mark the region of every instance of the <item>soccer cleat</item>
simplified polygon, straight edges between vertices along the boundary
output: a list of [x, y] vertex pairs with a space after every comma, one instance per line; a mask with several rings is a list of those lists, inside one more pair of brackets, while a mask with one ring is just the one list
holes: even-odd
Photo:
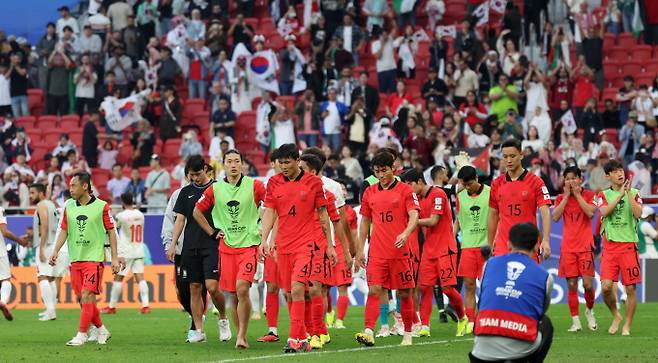
[[3, 302], [0, 301], [0, 310], [3, 314], [6, 320], [11, 321], [13, 320], [13, 316], [7, 305]]
[[571, 327], [566, 331], [571, 332], [578, 332], [582, 330], [582, 327], [580, 322], [578, 318], [575, 318], [572, 323]]
[[100, 313], [105, 314], [116, 314], [116, 308], [113, 308], [108, 306], [100, 310]]
[[468, 323], [468, 319], [465, 315], [462, 319], [458, 320], [457, 325], [456, 337], [460, 337], [465, 336]]
[[335, 324], [334, 328], [337, 329], [345, 329], [345, 328], [343, 320], [337, 319], [335, 323]]
[[270, 331], [269, 333], [257, 339], [257, 342], [277, 342], [280, 340], [278, 335]]
[[422, 326], [420, 322], [412, 325], [412, 337], [419, 337], [420, 330], [422, 329]]
[[93, 324], [89, 327], [88, 331], [88, 335], [87, 342], [94, 342], [98, 340], [98, 328], [96, 328]]
[[587, 320], [588, 328], [592, 331], [596, 331], [598, 328], [596, 318], [593, 309], [586, 309], [585, 315]]
[[355, 338], [357, 342], [366, 346], [373, 346], [375, 345], [375, 341], [371, 331], [368, 332], [358, 333], [355, 334]]
[[421, 337], [429, 337], [431, 336], [430, 332], [430, 328], [427, 326], [422, 326], [420, 330], [418, 332], [418, 336]]
[[98, 329], [97, 344], [101, 345], [105, 345], [110, 340], [111, 336], [110, 332], [104, 327], [106, 326], [102, 326]]
[[389, 328], [388, 325], [382, 325], [379, 331], [376, 336], [378, 338], [383, 337], [387, 337], [391, 336], [391, 333]]
[[220, 341], [229, 341], [232, 337], [232, 333], [230, 329], [230, 325], [228, 320], [226, 319], [221, 319], [218, 321], [219, 333], [219, 337]]
[[74, 337], [69, 341], [65, 344], [68, 346], [79, 346], [84, 345], [87, 340], [87, 335], [84, 333], [78, 332], [75, 337]]
[[44, 311], [38, 313], [39, 318], [40, 317], [44, 315], [48, 312], [48, 310], [44, 310]]
[[326, 324], [328, 328], [334, 328], [335, 323], [336, 319], [336, 315], [335, 311], [333, 311], [326, 314]]
[[400, 344], [400, 346], [411, 346], [412, 344], [412, 333], [410, 332], [404, 332], [403, 334], [403, 338]]
[[47, 312], [39, 317], [39, 321], [47, 321], [56, 320], [56, 315], [55, 311], [47, 311]]
[[148, 314], [152, 311], [150, 311], [150, 307], [146, 306], [147, 307], [142, 307], [140, 310], [140, 314]]
[[469, 334], [473, 334], [474, 328], [474, 323], [469, 321], [468, 325], [467, 323], [466, 333], [467, 335]]
[[447, 315], [445, 311], [446, 310], [441, 309], [439, 312], [439, 319], [440, 323], [447, 323]]
[[300, 341], [292, 339], [288, 339], [286, 346], [284, 348], [284, 353], [299, 353], [310, 352], [312, 348], [310, 344], [305, 340]]
[[321, 341], [323, 346], [331, 342], [331, 338], [329, 334], [322, 334], [320, 335], [320, 339]]
[[310, 345], [312, 349], [322, 349], [323, 345], [320, 337], [316, 335], [313, 335], [310, 340]]
[[206, 342], [206, 334], [198, 330], [193, 330], [195, 331], [191, 331], [191, 333], [188, 338], [187, 342], [190, 343], [195, 343]]

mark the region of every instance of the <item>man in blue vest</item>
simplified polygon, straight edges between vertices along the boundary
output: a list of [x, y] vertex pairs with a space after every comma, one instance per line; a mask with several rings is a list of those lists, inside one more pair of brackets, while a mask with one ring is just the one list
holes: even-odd
[[537, 242], [540, 234], [536, 226], [529, 223], [515, 224], [509, 232], [510, 250], [508, 254], [492, 258], [485, 264], [479, 299], [479, 311], [476, 317], [474, 347], [469, 355], [471, 362], [543, 362], [552, 344], [553, 326], [546, 313], [549, 306], [553, 282], [552, 278], [544, 268], [537, 264], [533, 258], [537, 255]]

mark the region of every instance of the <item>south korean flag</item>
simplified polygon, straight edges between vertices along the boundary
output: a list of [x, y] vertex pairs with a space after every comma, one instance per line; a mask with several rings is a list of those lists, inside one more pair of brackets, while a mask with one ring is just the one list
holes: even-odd
[[485, 2], [483, 3], [477, 7], [473, 13], [473, 17], [478, 18], [478, 20], [475, 27], [485, 25], [489, 20], [489, 11], [490, 7], [489, 2]]

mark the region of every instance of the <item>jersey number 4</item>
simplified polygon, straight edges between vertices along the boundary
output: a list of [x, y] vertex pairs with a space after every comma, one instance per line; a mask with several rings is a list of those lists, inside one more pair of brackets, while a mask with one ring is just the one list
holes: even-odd
[[295, 205], [292, 205], [288, 212], [288, 215], [292, 215], [290, 216], [294, 217], [296, 216], [296, 209]]

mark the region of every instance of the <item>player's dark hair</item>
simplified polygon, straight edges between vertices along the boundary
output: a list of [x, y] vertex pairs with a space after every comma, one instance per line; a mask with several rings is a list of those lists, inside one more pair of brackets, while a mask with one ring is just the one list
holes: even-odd
[[67, 189], [63, 191], [63, 199], [66, 200], [70, 199], [71, 197], [70, 190]]
[[565, 177], [570, 173], [574, 174], [575, 176], [579, 178], [582, 177], [582, 173], [581, 169], [576, 166], [569, 166], [564, 170], [563, 175]]
[[320, 158], [313, 154], [302, 154], [300, 158], [300, 160], [304, 161], [307, 166], [308, 167], [313, 170], [318, 174], [319, 174], [322, 169], [323, 164], [322, 163], [320, 159]]
[[408, 183], [413, 182], [417, 182], [422, 181], [424, 184], [425, 182], [423, 174], [417, 169], [413, 168], [406, 171], [400, 176], [403, 182]]
[[522, 152], [522, 145], [520, 141], [516, 139], [509, 139], [505, 141], [504, 141], [501, 146], [501, 150], [508, 147], [512, 147], [516, 148], [519, 152]]
[[371, 162], [371, 166], [374, 168], [375, 167], [391, 167], [392, 169], [395, 160], [395, 156], [389, 152], [385, 151], [378, 151], [374, 156]]
[[91, 180], [91, 176], [89, 173], [85, 172], [78, 172], [73, 175], [73, 177], [76, 177], [81, 185], [86, 183], [88, 187], [87, 191], [91, 194], [92, 193]]
[[278, 158], [279, 153], [279, 149], [277, 148], [270, 153], [270, 161], [275, 163]]
[[325, 163], [326, 165], [327, 158], [325, 154], [320, 148], [316, 147], [309, 147], [303, 151], [302, 155], [308, 154], [316, 156], [320, 160], [322, 168], [320, 169], [324, 168]]
[[45, 193], [46, 192], [46, 188], [43, 184], [39, 183], [36, 183], [32, 184], [28, 187], [37, 190], [37, 192], [41, 193]]
[[293, 143], [287, 143], [289, 144], [284, 144], [280, 146], [278, 150], [278, 154], [279, 154], [277, 159], [287, 159], [298, 160], [299, 158], [299, 151], [297, 146]]
[[464, 182], [469, 182], [477, 179], [477, 173], [476, 169], [472, 166], [466, 165], [461, 168], [458, 173], [457, 177]]
[[400, 158], [400, 154], [396, 149], [388, 147], [383, 147], [385, 148], [382, 148], [377, 151], [378, 153], [383, 152], [385, 152], [390, 154], [393, 156], [394, 160]]
[[520, 223], [522, 224], [517, 224], [512, 227], [509, 232], [509, 240], [512, 246], [517, 249], [525, 251], [532, 251], [536, 245], [538, 241], [539, 236], [539, 232], [536, 226], [530, 223]]
[[206, 163], [204, 159], [201, 155], [193, 155], [188, 158], [188, 159], [186, 163], [185, 168], [187, 171], [187, 173], [192, 172], [196, 172], [204, 170]]
[[446, 169], [445, 167], [438, 165], [434, 165], [436, 166], [433, 166], [430, 172], [431, 179], [434, 180], [435, 180], [438, 173]]
[[226, 157], [227, 156], [233, 154], [237, 155], [240, 157], [240, 161], [244, 161], [243, 155], [237, 150], [235, 149], [230, 149], [224, 153], [224, 157], [223, 159], [225, 163]]
[[619, 169], [623, 169], [623, 165], [618, 161], [613, 159], [609, 161], [604, 165], [604, 171], [606, 175], [608, 175], [612, 172]]
[[134, 205], [134, 198], [132, 193], [128, 192], [121, 194], [121, 200], [124, 205]]

